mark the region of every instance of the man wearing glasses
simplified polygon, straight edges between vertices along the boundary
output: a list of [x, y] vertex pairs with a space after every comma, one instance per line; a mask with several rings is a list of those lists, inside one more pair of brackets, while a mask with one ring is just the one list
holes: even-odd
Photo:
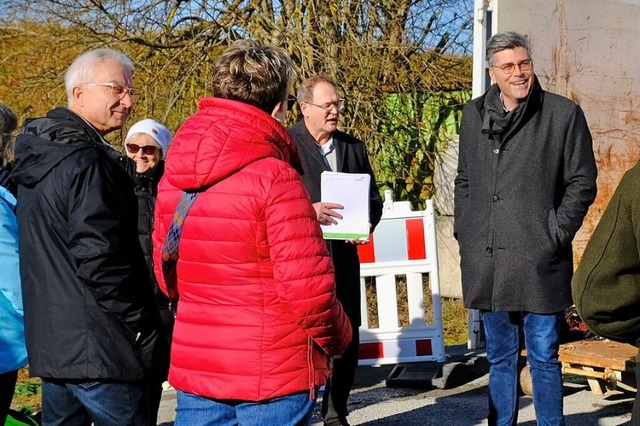
[[[369, 204], [371, 233], [380, 220], [382, 213], [382, 202], [368, 158], [365, 143], [337, 129], [339, 118], [343, 105], [343, 100], [339, 98], [335, 85], [327, 76], [319, 75], [305, 80], [298, 89], [297, 99], [304, 119], [288, 131], [295, 143], [302, 160], [304, 173], [302, 177], [316, 211], [318, 221], [324, 224], [336, 224], [342, 217], [339, 211], [343, 206], [335, 203], [321, 202], [320, 176], [323, 171], [330, 171], [348, 173], [366, 173], [370, 175]], [[359, 333], [358, 329], [361, 324], [360, 293], [360, 267], [356, 244], [363, 243], [358, 240], [340, 241], [326, 241], [333, 260], [335, 272], [337, 296], [350, 320], [353, 332], [352, 341], [342, 356], [333, 359], [332, 371], [324, 392], [322, 403], [322, 414], [325, 425], [348, 425], [347, 420], [348, 413], [347, 402], [358, 361]]]
[[534, 73], [529, 40], [517, 32], [495, 34], [488, 42], [486, 55], [493, 84], [484, 95], [471, 101], [464, 109], [461, 127], [458, 172], [455, 182], [455, 234], [460, 246], [463, 296], [465, 307], [482, 311], [490, 366], [489, 385], [489, 425], [516, 425], [518, 409], [518, 359], [522, 332], [533, 384], [533, 398], [537, 420], [539, 425], [564, 425], [562, 379], [558, 355], [560, 325], [563, 321], [563, 311], [572, 304], [570, 284], [573, 268], [572, 241], [596, 195], [596, 170], [591, 137], [585, 117], [580, 107], [566, 98], [544, 91]]
[[105, 135], [124, 126], [132, 109], [132, 63], [124, 54], [108, 49], [97, 49], [79, 56], [64, 74], [69, 108], [55, 108], [44, 117], [27, 122], [16, 141], [14, 179], [19, 186], [17, 211], [26, 334], [30, 374], [42, 378], [42, 420], [45, 425], [146, 425], [148, 421], [145, 379], [155, 373], [154, 368], [162, 365], [156, 354], [162, 354], [159, 317], [154, 305], [152, 290], [137, 232], [137, 203], [133, 181], [125, 168], [134, 165], [104, 139]]

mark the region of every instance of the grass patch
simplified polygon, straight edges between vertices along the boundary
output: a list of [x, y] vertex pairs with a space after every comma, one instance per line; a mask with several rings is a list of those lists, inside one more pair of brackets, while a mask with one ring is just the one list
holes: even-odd
[[13, 409], [18, 410], [25, 405], [35, 412], [41, 410], [41, 380], [38, 378], [33, 378], [29, 377], [28, 368], [26, 367], [19, 371], [18, 378], [11, 406]]
[[[468, 312], [463, 306], [460, 299], [441, 298], [442, 316], [444, 336], [444, 342], [446, 346], [464, 344], [467, 342]], [[404, 327], [409, 325], [408, 301], [406, 277], [399, 274], [396, 278], [396, 289], [398, 316], [398, 327]], [[368, 276], [365, 280], [365, 286], [367, 298], [367, 316], [369, 328], [379, 328], [377, 297], [377, 291], [375, 279]], [[432, 305], [432, 298], [428, 275], [424, 274], [422, 286], [425, 315], [424, 319], [426, 324], [432, 324], [434, 320]]]
[[468, 311], [463, 305], [461, 299], [446, 299], [442, 298], [442, 312], [444, 335], [444, 340], [445, 346], [449, 346], [463, 344], [467, 344], [468, 332]]

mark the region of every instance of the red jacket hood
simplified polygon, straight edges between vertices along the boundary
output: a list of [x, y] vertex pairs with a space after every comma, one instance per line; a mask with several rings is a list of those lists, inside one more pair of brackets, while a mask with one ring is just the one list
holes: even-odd
[[166, 175], [172, 185], [182, 190], [199, 190], [210, 186], [226, 178], [256, 160], [271, 157], [280, 159], [292, 165], [302, 175], [301, 162], [295, 146], [283, 126], [275, 119], [263, 111], [246, 103], [221, 98], [207, 97], [199, 101], [199, 111], [187, 119], [176, 134], [166, 160]]

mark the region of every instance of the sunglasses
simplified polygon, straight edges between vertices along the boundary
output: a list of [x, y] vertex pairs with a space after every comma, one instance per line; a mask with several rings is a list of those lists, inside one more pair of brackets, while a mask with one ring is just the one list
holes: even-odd
[[159, 148], [153, 145], [139, 146], [140, 145], [130, 143], [126, 145], [128, 152], [132, 154], [136, 154], [141, 148], [143, 153], [143, 154], [148, 155], [155, 155], [158, 149]]
[[293, 109], [297, 101], [297, 100], [295, 97], [291, 96], [289, 96], [287, 100], [288, 107], [288, 111], [289, 110]]

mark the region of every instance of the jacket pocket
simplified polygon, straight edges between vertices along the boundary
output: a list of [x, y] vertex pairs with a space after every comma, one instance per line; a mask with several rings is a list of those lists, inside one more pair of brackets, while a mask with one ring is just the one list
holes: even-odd
[[559, 227], [556, 214], [555, 208], [551, 207], [546, 209], [544, 213], [546, 218], [545, 222], [547, 226], [548, 237], [549, 243], [552, 253], [556, 253], [561, 247], [561, 243], [559, 235]]
[[96, 386], [102, 382], [96, 381], [90, 381], [88, 382], [82, 382], [78, 383], [79, 386], [86, 390], [90, 389]]

